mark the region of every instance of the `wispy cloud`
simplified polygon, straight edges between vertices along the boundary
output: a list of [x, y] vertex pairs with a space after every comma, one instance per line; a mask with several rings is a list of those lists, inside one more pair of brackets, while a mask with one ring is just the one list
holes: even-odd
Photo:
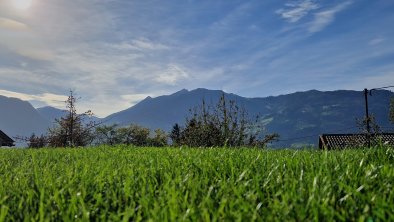
[[119, 43], [109, 45], [112, 47], [119, 50], [132, 50], [141, 52], [142, 51], [152, 51], [167, 50], [171, 49], [171, 47], [164, 44], [152, 41], [145, 38], [138, 38], [140, 39], [136, 39], [126, 42]]
[[387, 71], [385, 72], [379, 72], [373, 76], [365, 76], [357, 78], [355, 81], [346, 84], [345, 87], [349, 89], [360, 90], [364, 89], [365, 88], [375, 88], [382, 87], [393, 84], [394, 82], [394, 71]]
[[[13, 0], [0, 0], [0, 89], [39, 96], [41, 102], [34, 105], [38, 106], [54, 104], [41, 96], [45, 93], [57, 95], [65, 94], [72, 88], [82, 99], [78, 107], [82, 111], [90, 109], [101, 117], [127, 108], [149, 95], [154, 96], [171, 93], [181, 88], [191, 89], [199, 87], [223, 89], [246, 96], [263, 96], [313, 88], [323, 89], [339, 87], [338, 83], [355, 80], [361, 76], [367, 76], [371, 73], [384, 73], [393, 69], [392, 60], [394, 49], [392, 42], [393, 32], [390, 25], [394, 22], [394, 16], [381, 13], [382, 3], [358, 4], [359, 10], [346, 11], [346, 16], [337, 16], [351, 5], [354, 0], [320, 1], [316, 0], [250, 1], [227, 0], [223, 1], [202, 0], [198, 1], [166, 1], [92, 0], [47, 0], [33, 1], [31, 9], [18, 13], [7, 4]], [[315, 37], [311, 34], [322, 30], [336, 20], [344, 19], [352, 28], [338, 36], [334, 24], [331, 31]]]
[[309, 25], [309, 29], [308, 27], [309, 32], [313, 33], [321, 31], [323, 29], [335, 20], [335, 18], [336, 14], [342, 11], [352, 4], [352, 1], [346, 1], [340, 4], [339, 4], [332, 8], [316, 13], [315, 14], [314, 19]]
[[284, 19], [292, 23], [299, 21], [301, 19], [309, 13], [314, 10], [318, 9], [319, 5], [312, 0], [303, 0], [297, 2], [287, 3], [285, 4], [285, 8], [282, 8], [276, 11], [277, 15], [278, 14]]
[[28, 94], [17, 92], [10, 91], [6, 90], [0, 90], [0, 95], [6, 96], [7, 97], [16, 98], [27, 101], [38, 101], [54, 107], [58, 107], [63, 108], [66, 100], [67, 100], [67, 96], [63, 95], [59, 95], [50, 93], [44, 93], [35, 95], [33, 94]]
[[385, 38], [378, 37], [378, 38], [371, 39], [368, 44], [372, 46], [380, 44], [385, 41]]
[[164, 84], [174, 85], [179, 81], [183, 79], [185, 79], [189, 77], [189, 74], [182, 68], [178, 65], [173, 64], [169, 64], [166, 70], [157, 77], [156, 81], [160, 83], [166, 83]]
[[169, 49], [169, 47], [163, 44], [157, 43], [152, 42], [147, 39], [142, 38], [142, 39], [133, 40], [132, 43], [132, 45], [139, 49], [144, 50], [164, 50]]
[[248, 13], [253, 6], [252, 2], [245, 2], [247, 3], [243, 3], [233, 9], [225, 16], [219, 20], [213, 23], [213, 26], [212, 24], [211, 29], [221, 29], [225, 30], [231, 28], [235, 25], [239, 23], [243, 16]]

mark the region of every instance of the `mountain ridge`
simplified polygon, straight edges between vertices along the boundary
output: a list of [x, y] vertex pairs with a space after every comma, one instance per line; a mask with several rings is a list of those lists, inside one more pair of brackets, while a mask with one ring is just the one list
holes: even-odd
[[[183, 89], [171, 94], [154, 97], [148, 97], [133, 106], [107, 116], [101, 119], [96, 118], [95, 121], [101, 121], [105, 124], [117, 124], [121, 126], [127, 125], [132, 123], [142, 125], [152, 129], [159, 128], [169, 131], [175, 123], [183, 124], [191, 109], [201, 104], [203, 98], [207, 104], [215, 105], [219, 100], [220, 96], [224, 93], [226, 100], [233, 100], [241, 107], [245, 108], [251, 117], [259, 115], [267, 133], [276, 132], [281, 135], [282, 140], [297, 138], [307, 135], [317, 135], [314, 137], [295, 140], [282, 141], [276, 144], [280, 146], [288, 146], [296, 144], [316, 144], [318, 134], [330, 132], [357, 132], [356, 118], [363, 118], [365, 110], [363, 91], [343, 90], [327, 91], [311, 90], [275, 96], [246, 98], [232, 93], [227, 93], [221, 90], [213, 90], [201, 88], [192, 90]], [[27, 136], [34, 132], [38, 134], [45, 133], [47, 128], [52, 126], [55, 118], [59, 118], [65, 114], [63, 110], [51, 107], [43, 107], [35, 109], [28, 102], [17, 99], [0, 96], [0, 107], [7, 107], [0, 110], [0, 129], [13, 136], [19, 135]], [[370, 112], [375, 114], [378, 124], [382, 126], [392, 126], [388, 120], [389, 104], [390, 98], [394, 97], [394, 93], [384, 90], [374, 91], [369, 100]], [[339, 130], [350, 129], [346, 131]]]
[[[316, 134], [316, 138], [293, 141], [292, 143], [282, 143], [283, 145], [300, 144], [317, 144], [317, 134], [329, 132], [341, 132], [345, 129], [352, 128], [345, 132], [358, 132], [356, 121], [357, 118], [361, 119], [364, 115], [364, 96], [362, 91], [346, 90], [327, 91], [311, 90], [275, 96], [247, 98], [230, 93], [226, 93], [221, 90], [211, 90], [199, 88], [191, 91], [185, 90], [181, 90], [169, 95], [161, 96], [142, 101], [134, 106], [116, 113], [110, 115], [104, 119], [109, 123], [115, 123], [121, 125], [126, 125], [131, 123], [135, 123], [152, 128], [161, 128], [169, 131], [172, 125], [176, 123], [182, 124], [188, 114], [188, 110], [200, 104], [203, 99], [209, 104], [215, 104], [223, 93], [228, 100], [235, 100], [237, 104], [246, 109], [251, 116], [258, 115], [262, 116], [262, 121], [265, 125], [267, 132], [277, 132], [282, 136], [283, 140], [302, 137], [306, 135]], [[370, 112], [376, 114], [378, 123], [383, 126], [390, 125], [388, 118], [389, 101], [391, 97], [394, 97], [394, 93], [383, 90], [381, 91], [376, 91], [370, 99]]]

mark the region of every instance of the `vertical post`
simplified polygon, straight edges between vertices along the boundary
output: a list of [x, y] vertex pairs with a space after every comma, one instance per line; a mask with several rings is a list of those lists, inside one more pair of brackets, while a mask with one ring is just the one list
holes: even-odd
[[367, 133], [366, 134], [366, 139], [368, 146], [369, 149], [370, 147], [370, 126], [369, 122], [370, 122], [368, 106], [368, 89], [365, 88], [364, 90], [365, 104], [366, 120]]

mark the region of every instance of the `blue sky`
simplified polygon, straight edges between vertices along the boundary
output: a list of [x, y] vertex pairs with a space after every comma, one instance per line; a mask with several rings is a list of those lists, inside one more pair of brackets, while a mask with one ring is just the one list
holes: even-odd
[[82, 99], [79, 104], [80, 110], [91, 109], [99, 116], [104, 116], [131, 106], [147, 96], [156, 96], [173, 93], [183, 88], [192, 89], [200, 87], [218, 89], [248, 97], [263, 97], [313, 89], [324, 90], [349, 89], [357, 90], [394, 84], [394, 0], [348, 0], [334, 1], [303, 0], [297, 1], [259, 0], [254, 1], [238, 0], [29, 0], [0, 0], [0, 95], [16, 97], [28, 100], [36, 107], [48, 105], [62, 108], [69, 89], [73, 89]]

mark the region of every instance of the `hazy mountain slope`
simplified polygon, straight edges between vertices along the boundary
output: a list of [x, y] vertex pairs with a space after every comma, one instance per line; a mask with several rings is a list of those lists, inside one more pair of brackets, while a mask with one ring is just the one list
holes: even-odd
[[48, 106], [45, 107], [37, 108], [37, 110], [40, 114], [43, 117], [47, 119], [51, 122], [53, 122], [56, 120], [54, 119], [59, 119], [65, 115], [67, 113], [63, 110]]
[[50, 125], [49, 121], [41, 116], [37, 111], [29, 102], [23, 101], [19, 99], [0, 96], [0, 129], [11, 137], [18, 136], [29, 136], [33, 133], [40, 134], [45, 133], [47, 129]]

